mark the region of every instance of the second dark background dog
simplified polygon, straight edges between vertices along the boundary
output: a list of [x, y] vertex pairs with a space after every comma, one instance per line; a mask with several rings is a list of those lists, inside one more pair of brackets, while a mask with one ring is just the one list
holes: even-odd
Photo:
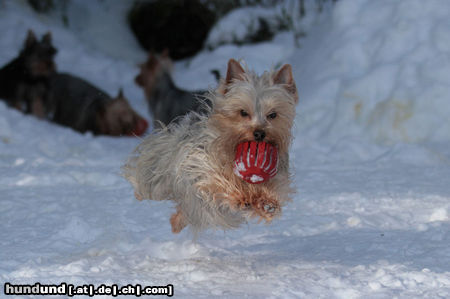
[[135, 83], [143, 88], [149, 107], [150, 113], [153, 117], [154, 126], [159, 127], [161, 122], [166, 125], [173, 121], [176, 121], [190, 111], [194, 111], [202, 113], [210, 103], [204, 96], [207, 92], [206, 90], [190, 91], [186, 91], [179, 88], [175, 85], [171, 76], [172, 61], [170, 59], [167, 51], [159, 55], [150, 53], [147, 61], [140, 65], [140, 72], [135, 78]]

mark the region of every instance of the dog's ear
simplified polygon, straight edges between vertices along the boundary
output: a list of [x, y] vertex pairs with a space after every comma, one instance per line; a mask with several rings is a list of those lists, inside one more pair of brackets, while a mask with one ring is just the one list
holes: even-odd
[[292, 69], [291, 65], [287, 64], [285, 64], [285, 65], [281, 67], [279, 71], [274, 74], [273, 79], [274, 84], [278, 84], [283, 86], [292, 96], [293, 94], [296, 104], [298, 101], [298, 95], [296, 86], [295, 82], [293, 78]]
[[125, 98], [123, 92], [123, 88], [121, 87], [120, 86], [118, 94], [116, 98], [116, 99], [125, 100]]
[[148, 55], [147, 61], [142, 65], [142, 68], [153, 69], [158, 62], [157, 55], [153, 50], [151, 50]]
[[243, 80], [245, 71], [240, 64], [240, 63], [233, 59], [230, 59], [228, 63], [227, 73], [225, 81], [226, 85], [228, 85], [234, 81], [235, 80]]
[[29, 28], [25, 42], [25, 48], [28, 48], [32, 46], [36, 43], [37, 40], [35, 35], [33, 31], [30, 29]]
[[139, 86], [144, 86], [143, 77], [142, 79], [142, 75], [141, 73], [139, 74], [135, 77], [135, 83]]
[[148, 56], [147, 60], [144, 65], [148, 65], [146, 66], [150, 65], [155, 58], [155, 52], [152, 50], [150, 50], [148, 54]]
[[42, 38], [42, 42], [43, 42], [47, 44], [51, 44], [52, 38], [51, 32], [50, 31], [46, 33]]
[[172, 65], [172, 61], [170, 57], [170, 52], [168, 48], [164, 48], [164, 49], [161, 53], [158, 58], [158, 62], [165, 71], [171, 72], [173, 66]]
[[223, 94], [224, 96], [229, 90], [229, 85], [235, 81], [238, 80], [244, 80], [245, 76], [244, 75], [245, 71], [240, 64], [240, 63], [233, 59], [230, 59], [228, 63], [227, 72], [227, 74], [225, 80], [221, 80], [221, 82], [218, 89], [219, 93]]

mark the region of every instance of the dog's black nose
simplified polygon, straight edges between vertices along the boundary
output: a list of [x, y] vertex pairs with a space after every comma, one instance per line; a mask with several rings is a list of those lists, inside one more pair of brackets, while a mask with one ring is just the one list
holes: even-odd
[[265, 137], [266, 136], [265, 131], [261, 130], [255, 130], [253, 133], [254, 136], [256, 141], [263, 141]]

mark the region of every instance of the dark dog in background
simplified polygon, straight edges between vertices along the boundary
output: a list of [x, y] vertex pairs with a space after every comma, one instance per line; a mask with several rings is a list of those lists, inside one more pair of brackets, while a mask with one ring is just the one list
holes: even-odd
[[140, 65], [140, 72], [135, 78], [135, 83], [143, 88], [150, 109], [150, 113], [153, 117], [155, 127], [159, 127], [159, 121], [166, 125], [172, 121], [186, 114], [190, 111], [202, 112], [206, 105], [211, 105], [206, 99], [202, 99], [202, 95], [204, 95], [208, 92], [204, 90], [194, 91], [186, 91], [179, 88], [175, 85], [171, 76], [172, 62], [166, 50], [162, 54], [158, 55], [150, 53], [147, 61]]
[[112, 98], [103, 91], [80, 78], [72, 75], [62, 73], [58, 73], [50, 77], [49, 86], [49, 119], [59, 124], [70, 127], [80, 132], [90, 131], [97, 135], [106, 135], [119, 136], [123, 135], [134, 136], [132, 135], [140, 136], [145, 132], [148, 127], [148, 122], [133, 110], [123, 95], [121, 90], [116, 98]]
[[90, 131], [97, 135], [99, 134], [116, 136], [125, 135], [142, 135], [148, 127], [148, 122], [133, 110], [121, 92], [113, 99], [105, 93], [82, 79], [71, 75], [56, 73], [54, 58], [57, 51], [52, 45], [50, 32], [45, 34], [39, 42], [33, 31], [29, 30], [23, 48], [15, 59], [0, 69], [0, 98], [5, 100], [8, 105], [26, 113], [34, 115], [74, 129], [81, 132]]
[[48, 79], [55, 71], [55, 65], [53, 59], [57, 51], [52, 45], [50, 32], [44, 35], [40, 41], [38, 41], [33, 31], [29, 30], [22, 50], [20, 51], [19, 56], [0, 69], [0, 98], [4, 99], [8, 105], [17, 109], [25, 113], [30, 113], [40, 118], [44, 118], [46, 114], [45, 108], [47, 104], [48, 96]]

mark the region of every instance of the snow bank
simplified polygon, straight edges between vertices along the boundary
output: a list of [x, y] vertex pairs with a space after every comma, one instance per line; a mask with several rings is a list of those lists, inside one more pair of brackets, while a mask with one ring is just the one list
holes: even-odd
[[328, 24], [324, 26], [319, 26], [311, 31], [303, 47], [291, 57], [297, 75], [301, 98], [303, 102], [298, 124], [304, 130], [312, 129], [314, 136], [330, 138], [336, 140], [349, 136], [367, 135], [378, 143], [444, 141], [450, 140], [450, 106], [448, 102], [450, 95], [450, 88], [447, 79], [450, 75], [450, 58], [448, 54], [450, 47], [449, 15], [450, 5], [445, 1], [338, 1]]

